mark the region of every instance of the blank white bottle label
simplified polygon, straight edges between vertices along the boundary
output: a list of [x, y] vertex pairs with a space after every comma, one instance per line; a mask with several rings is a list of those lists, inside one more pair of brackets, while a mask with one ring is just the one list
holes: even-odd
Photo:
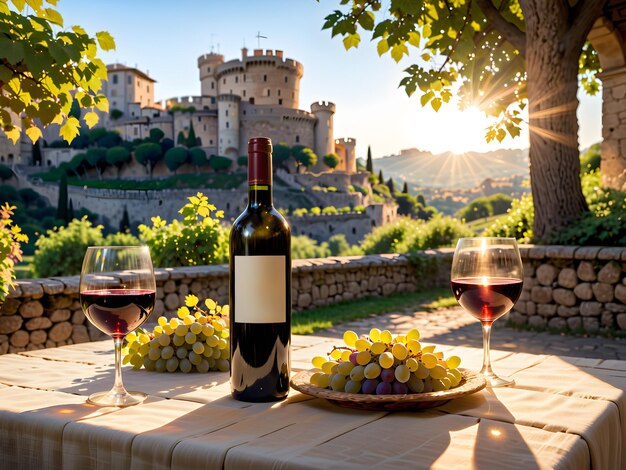
[[234, 322], [239, 323], [275, 323], [286, 322], [286, 283], [285, 256], [235, 256], [235, 301]]

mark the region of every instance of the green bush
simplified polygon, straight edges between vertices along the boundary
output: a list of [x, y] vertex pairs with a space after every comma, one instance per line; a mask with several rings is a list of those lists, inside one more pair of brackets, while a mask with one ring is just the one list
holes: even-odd
[[598, 143], [589, 147], [585, 152], [580, 154], [581, 173], [590, 173], [600, 168], [601, 159], [601, 155], [600, 144]]
[[294, 210], [293, 209], [292, 215], [295, 216], [303, 216], [307, 214], [308, 213], [308, 209], [306, 208], [299, 208]]
[[322, 209], [322, 214], [327, 215], [333, 215], [338, 214], [338, 209], [333, 206], [327, 206]]
[[95, 226], [86, 218], [73, 220], [65, 227], [49, 230], [36, 241], [36, 249], [31, 269], [35, 277], [46, 277], [75, 275], [80, 273], [84, 255], [88, 246], [103, 245], [102, 225]]
[[419, 229], [408, 245], [408, 252], [420, 251], [428, 249], [455, 246], [459, 238], [475, 236], [475, 233], [459, 220], [452, 217], [437, 215], [427, 222], [420, 224]]
[[209, 160], [209, 165], [214, 171], [219, 172], [217, 171], [227, 170], [232, 164], [232, 160], [226, 157], [222, 156], [212, 155]]
[[490, 216], [504, 214], [511, 208], [512, 198], [504, 194], [499, 193], [486, 197], [480, 197], [473, 200], [465, 207], [457, 212], [457, 216], [461, 217], [467, 221], [472, 221]]
[[12, 169], [4, 164], [0, 164], [0, 178], [3, 182], [12, 178], [14, 174]]
[[324, 242], [320, 245], [314, 240], [305, 235], [299, 235], [297, 236], [292, 236], [291, 241], [291, 253], [293, 259], [321, 258], [330, 256], [330, 251], [326, 242]]
[[130, 233], [126, 232], [117, 232], [109, 234], [105, 237], [103, 242], [103, 246], [137, 246], [141, 245], [141, 241], [135, 236]]
[[186, 148], [182, 147], [175, 147], [170, 149], [165, 153], [164, 158], [167, 168], [175, 173], [178, 169], [181, 166], [189, 160], [189, 152]]
[[355, 245], [351, 246], [347, 241], [345, 234], [336, 234], [331, 237], [328, 242], [328, 247], [330, 251], [330, 255], [335, 256], [352, 256], [363, 255], [363, 250], [359, 246]]
[[237, 159], [237, 163], [238, 165], [243, 167], [243, 166], [247, 167], [248, 165], [248, 156], [246, 155], [242, 156], [239, 156]]
[[[217, 264], [226, 262], [228, 258], [228, 231], [220, 223], [218, 219], [223, 217], [223, 211], [216, 211], [216, 207], [208, 202], [208, 198], [201, 193], [196, 195], [189, 198], [189, 202], [179, 212], [184, 216], [182, 221], [174, 220], [169, 224], [158, 216], [152, 218], [152, 227], [143, 224], [139, 225], [140, 240], [149, 247], [154, 265], [161, 267]], [[211, 217], [211, 212], [215, 212], [215, 218]]]
[[529, 193], [522, 195], [521, 199], [513, 200], [510, 208], [506, 215], [495, 220], [494, 223], [483, 232], [483, 236], [516, 238], [521, 243], [531, 243], [533, 236], [534, 210], [533, 205], [532, 195]]
[[398, 253], [405, 252], [408, 243], [414, 236], [422, 222], [405, 217], [402, 217], [393, 223], [384, 225], [376, 228], [366, 236], [361, 245], [365, 254]]

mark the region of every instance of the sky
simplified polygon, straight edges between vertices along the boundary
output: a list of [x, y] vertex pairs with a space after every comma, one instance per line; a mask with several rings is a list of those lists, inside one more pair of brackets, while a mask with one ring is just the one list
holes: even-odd
[[[340, 36], [332, 39], [329, 31], [321, 29], [326, 15], [339, 8], [339, 0], [169, 0], [116, 0], [98, 1], [60, 0], [56, 6], [65, 19], [65, 28], [78, 23], [92, 35], [103, 30], [110, 32], [116, 40], [117, 50], [100, 54], [105, 63], [119, 62], [146, 72], [155, 80], [155, 100], [161, 100], [177, 96], [200, 95], [197, 61], [198, 56], [212, 51], [223, 54], [226, 61], [241, 58], [241, 47], [283, 50], [285, 57], [292, 58], [304, 65], [304, 75], [300, 83], [300, 108], [310, 111], [310, 104], [317, 101], [331, 101], [337, 105], [334, 120], [334, 134], [336, 138], [351, 137], [357, 140], [357, 157], [365, 157], [369, 145], [374, 158], [399, 154], [401, 149], [416, 148], [436, 153], [447, 152], [487, 151], [502, 148], [528, 148], [528, 132], [523, 130], [521, 137], [487, 145], [484, 139], [486, 120], [478, 111], [460, 112], [455, 104], [444, 105], [437, 114], [428, 106], [422, 109], [417, 92], [411, 99], [398, 85], [412, 59], [406, 57], [398, 64], [388, 55], [379, 58], [374, 44], [364, 35], [358, 49], [345, 50]], [[578, 113], [580, 126], [579, 141], [581, 149], [601, 140], [601, 98], [581, 95]], [[259, 33], [267, 38], [257, 39]]]

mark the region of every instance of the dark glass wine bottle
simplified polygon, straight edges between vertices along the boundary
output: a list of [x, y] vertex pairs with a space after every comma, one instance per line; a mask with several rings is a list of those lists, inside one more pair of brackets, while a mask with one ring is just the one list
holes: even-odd
[[249, 196], [248, 205], [234, 223], [230, 235], [230, 315], [231, 359], [230, 380], [232, 396], [240, 401], [263, 402], [285, 399], [288, 394], [290, 373], [291, 316], [291, 238], [289, 225], [272, 204], [272, 147], [270, 138], [256, 137], [248, 141], [248, 176]]

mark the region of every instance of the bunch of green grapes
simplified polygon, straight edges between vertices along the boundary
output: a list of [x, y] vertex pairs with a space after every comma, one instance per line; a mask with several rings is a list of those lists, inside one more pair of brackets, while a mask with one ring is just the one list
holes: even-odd
[[419, 393], [445, 390], [458, 386], [463, 378], [458, 368], [461, 362], [459, 356], [451, 356], [444, 360], [443, 352], [435, 351], [435, 345], [423, 346], [419, 343], [420, 334], [417, 329], [412, 329], [405, 335], [393, 336], [389, 331], [373, 328], [368, 335], [359, 336], [353, 331], [349, 330], [344, 333], [343, 338], [346, 346], [336, 347], [329, 353], [329, 357], [317, 356], [312, 359], [313, 366], [322, 370], [313, 374], [310, 379], [311, 385], [343, 392], [381, 395], [394, 394]]
[[199, 300], [196, 296], [190, 295], [185, 298], [185, 305], [178, 309], [178, 318], [159, 317], [157, 326], [150, 332], [143, 330], [137, 330], [126, 335], [127, 344], [123, 349], [123, 364], [131, 364], [135, 370], [144, 367], [147, 371], [172, 372], [179, 370], [185, 373], [193, 371], [204, 372], [211, 370], [228, 371], [230, 367], [230, 350], [228, 321], [229, 305], [220, 306], [210, 298], [205, 301], [206, 311], [198, 306]]

